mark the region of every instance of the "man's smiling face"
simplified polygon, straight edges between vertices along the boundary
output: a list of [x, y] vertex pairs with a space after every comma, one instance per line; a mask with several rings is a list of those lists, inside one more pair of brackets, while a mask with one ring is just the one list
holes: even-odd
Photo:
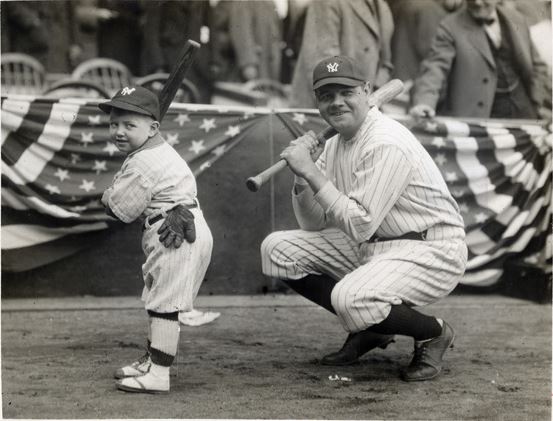
[[316, 90], [316, 96], [320, 113], [324, 119], [347, 139], [353, 137], [362, 124], [366, 116], [369, 106], [368, 98], [370, 93], [370, 85], [367, 83], [354, 86], [355, 87], [335, 84], [325, 85]]

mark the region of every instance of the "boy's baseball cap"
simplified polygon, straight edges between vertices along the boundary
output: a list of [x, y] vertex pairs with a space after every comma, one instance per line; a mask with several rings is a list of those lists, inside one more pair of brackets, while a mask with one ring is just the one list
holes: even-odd
[[325, 58], [316, 65], [313, 71], [313, 91], [325, 85], [332, 84], [336, 84], [350, 86], [357, 86], [362, 84], [367, 80], [359, 65], [352, 58], [345, 56], [332, 56], [334, 57]]
[[127, 86], [118, 91], [109, 101], [102, 103], [98, 105], [101, 110], [106, 113], [110, 113], [112, 108], [116, 108], [134, 112], [151, 116], [158, 122], [160, 119], [160, 109], [157, 95], [144, 87], [138, 86], [129, 87]]

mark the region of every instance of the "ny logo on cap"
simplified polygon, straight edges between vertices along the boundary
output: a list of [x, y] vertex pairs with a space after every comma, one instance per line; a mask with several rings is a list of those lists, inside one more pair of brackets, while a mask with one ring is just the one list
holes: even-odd
[[121, 95], [129, 95], [133, 93], [133, 92], [137, 89], [135, 88], [124, 87], [121, 92]]
[[327, 68], [328, 72], [337, 72], [338, 70], [338, 63], [336, 62], [332, 63], [327, 64]]

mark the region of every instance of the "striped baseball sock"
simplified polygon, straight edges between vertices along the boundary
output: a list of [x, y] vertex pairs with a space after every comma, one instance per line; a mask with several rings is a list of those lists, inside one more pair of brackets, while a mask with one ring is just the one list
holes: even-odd
[[150, 346], [152, 364], [169, 368], [173, 362], [177, 351], [179, 339], [179, 335], [178, 312], [170, 313], [159, 313], [148, 311], [151, 322], [151, 348]]
[[425, 315], [404, 304], [390, 306], [391, 310], [387, 318], [381, 322], [368, 328], [372, 332], [384, 334], [398, 334], [412, 337], [417, 341], [421, 341], [433, 338], [439, 336], [442, 332], [442, 326], [435, 317]]

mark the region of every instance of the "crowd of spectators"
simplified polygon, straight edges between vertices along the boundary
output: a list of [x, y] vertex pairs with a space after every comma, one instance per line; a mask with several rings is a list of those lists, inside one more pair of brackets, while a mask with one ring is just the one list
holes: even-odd
[[[193, 68], [186, 76], [199, 88], [202, 102], [209, 102], [215, 81], [244, 82], [254, 79], [271, 79], [291, 86], [290, 105], [294, 107], [315, 107], [311, 87], [312, 68], [321, 58], [332, 55], [348, 55], [358, 60], [367, 71], [367, 77], [378, 87], [395, 76], [411, 87], [413, 107], [423, 103], [437, 113], [483, 117], [493, 116], [489, 103], [475, 111], [452, 105], [452, 95], [458, 95], [456, 86], [463, 90], [464, 97], [477, 94], [466, 90], [466, 69], [459, 68], [458, 56], [477, 66], [486, 66], [476, 49], [454, 51], [457, 36], [467, 41], [466, 34], [452, 34], [461, 24], [442, 23], [449, 14], [463, 15], [468, 3], [489, 3], [509, 12], [498, 12], [501, 31], [508, 34], [509, 25], [522, 25], [517, 34], [529, 33], [534, 41], [530, 46], [513, 39], [513, 35], [505, 36], [503, 48], [492, 49], [488, 60], [514, 60], [505, 77], [520, 78], [522, 88], [527, 89], [527, 79], [544, 72], [545, 85], [538, 87], [548, 93], [551, 70], [551, 2], [540, 0], [250, 0], [60, 0], [56, 1], [13, 1], [1, 3], [2, 52], [23, 52], [38, 59], [49, 73], [68, 73], [81, 62], [94, 57], [107, 57], [123, 62], [135, 76], [169, 71], [185, 41], [190, 38], [201, 42], [202, 47]], [[494, 79], [498, 70], [493, 65], [481, 71], [491, 75], [472, 81], [472, 91], [479, 92], [482, 84]], [[525, 54], [525, 70], [515, 59]], [[485, 34], [491, 32], [486, 29], [480, 41], [488, 43]], [[545, 94], [545, 109], [552, 100]], [[444, 69], [444, 57], [452, 60]], [[511, 83], [512, 78], [499, 83]]]

